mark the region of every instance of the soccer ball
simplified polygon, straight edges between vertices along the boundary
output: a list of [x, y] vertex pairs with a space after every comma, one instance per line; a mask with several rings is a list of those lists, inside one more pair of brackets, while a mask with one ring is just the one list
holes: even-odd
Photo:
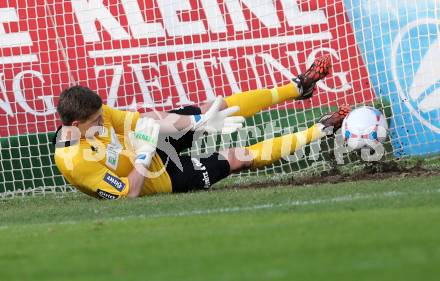
[[385, 117], [381, 111], [372, 107], [364, 106], [355, 109], [349, 113], [343, 121], [342, 128], [342, 133], [345, 141], [350, 148], [355, 149], [360, 149], [366, 147], [373, 148], [380, 143], [384, 142], [386, 138], [388, 126]]

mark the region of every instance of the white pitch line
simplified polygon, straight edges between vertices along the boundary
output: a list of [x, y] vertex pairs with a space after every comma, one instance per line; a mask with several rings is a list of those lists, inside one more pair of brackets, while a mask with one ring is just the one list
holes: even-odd
[[[324, 199], [318, 199], [299, 201], [301, 200], [290, 201], [283, 203], [270, 203], [258, 205], [239, 207], [240, 206], [234, 207], [211, 209], [203, 209], [179, 212], [173, 212], [160, 214], [133, 216], [133, 218], [158, 218], [162, 217], [185, 216], [200, 215], [220, 213], [233, 213], [238, 212], [259, 210], [264, 209], [268, 209], [299, 206], [316, 205], [332, 203], [345, 202], [377, 198], [384, 197], [398, 197], [404, 195], [413, 195], [431, 193], [436, 192], [440, 192], [440, 189], [433, 191], [417, 192], [413, 193], [393, 192], [380, 193], [378, 194], [362, 195], [358, 194], [345, 196], [336, 197]], [[123, 220], [125, 219], [122, 217], [120, 218]], [[117, 220], [119, 218], [113, 218]]]
[[94, 58], [119, 57], [141, 55], [156, 55], [161, 54], [194, 51], [212, 50], [221, 49], [232, 49], [240, 47], [249, 47], [263, 45], [285, 44], [308, 41], [329, 40], [333, 38], [330, 32], [323, 32], [319, 33], [284, 36], [261, 38], [238, 40], [209, 42], [203, 43], [183, 44], [148, 47], [137, 47], [121, 49], [101, 50], [89, 51], [89, 57]]
[[[440, 189], [436, 190], [425, 190], [414, 192], [397, 192], [395, 191], [391, 192], [377, 193], [365, 195], [359, 194], [320, 199], [287, 201], [283, 203], [271, 203], [248, 206], [240, 206], [223, 208], [209, 209], [196, 209], [188, 211], [172, 212], [159, 214], [141, 215], [134, 215], [119, 217], [102, 218], [102, 222], [123, 221], [131, 219], [144, 219], [168, 217], [183, 217], [201, 215], [229, 213], [234, 213], [259, 210], [281, 208], [287, 207], [302, 206], [315, 205], [345, 202], [350, 202], [360, 200], [400, 197], [406, 195], [416, 195], [425, 194], [440, 193]], [[97, 219], [91, 220], [69, 221], [40, 223], [24, 225], [6, 225], [0, 226], [0, 230], [7, 229], [11, 227], [24, 227], [36, 225], [66, 225], [82, 223], [92, 223], [97, 221]]]

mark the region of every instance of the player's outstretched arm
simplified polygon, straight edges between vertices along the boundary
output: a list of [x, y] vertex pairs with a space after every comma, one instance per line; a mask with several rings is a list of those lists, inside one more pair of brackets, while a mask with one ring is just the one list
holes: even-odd
[[204, 113], [197, 115], [181, 115], [173, 113], [155, 111], [144, 113], [140, 116], [152, 118], [160, 125], [160, 134], [176, 134], [184, 130], [205, 131], [211, 133], [220, 133], [227, 134], [232, 133], [243, 127], [243, 124], [245, 120], [243, 116], [231, 116], [239, 111], [239, 107], [235, 106], [224, 109], [222, 109], [223, 99], [220, 95], [216, 99]]
[[222, 109], [223, 101], [223, 97], [218, 96], [215, 100], [206, 111], [204, 114], [190, 116], [191, 118], [192, 129], [195, 130], [204, 131], [212, 133], [218, 133], [229, 134], [234, 132], [243, 127], [243, 123], [245, 122], [245, 118], [242, 116], [232, 116], [240, 110], [239, 106], [235, 106], [229, 107]]

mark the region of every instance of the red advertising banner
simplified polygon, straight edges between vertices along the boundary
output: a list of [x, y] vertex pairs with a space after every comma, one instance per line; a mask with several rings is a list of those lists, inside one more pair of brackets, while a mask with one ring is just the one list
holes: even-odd
[[354, 104], [372, 100], [374, 94], [348, 18], [342, 0], [314, 1], [270, 0], [261, 1], [243, 0], [159, 0], [151, 1], [129, 0], [26, 0], [0, 1], [0, 136], [52, 131], [59, 123], [54, 109], [60, 92], [71, 85], [80, 84], [96, 90], [110, 106], [128, 110], [135, 105], [147, 108], [167, 109], [212, 99], [217, 95], [227, 95], [256, 88], [271, 87], [285, 83], [304, 70], [318, 56], [330, 53], [334, 65], [331, 76], [318, 84], [318, 94], [308, 101], [295, 103], [298, 107], [313, 107], [344, 102]]

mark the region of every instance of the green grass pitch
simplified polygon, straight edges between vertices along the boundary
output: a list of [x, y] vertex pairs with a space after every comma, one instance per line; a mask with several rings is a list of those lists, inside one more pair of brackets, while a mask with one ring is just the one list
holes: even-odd
[[440, 176], [413, 178], [397, 178], [375, 181], [363, 181], [300, 187], [278, 187], [259, 189], [222, 190], [189, 194], [153, 196], [134, 200], [100, 201], [77, 194], [31, 198], [20, 198], [0, 201], [0, 280], [125, 280], [177, 280], [199, 281], [232, 280], [242, 281], [271, 280], [438, 280], [440, 273]]

